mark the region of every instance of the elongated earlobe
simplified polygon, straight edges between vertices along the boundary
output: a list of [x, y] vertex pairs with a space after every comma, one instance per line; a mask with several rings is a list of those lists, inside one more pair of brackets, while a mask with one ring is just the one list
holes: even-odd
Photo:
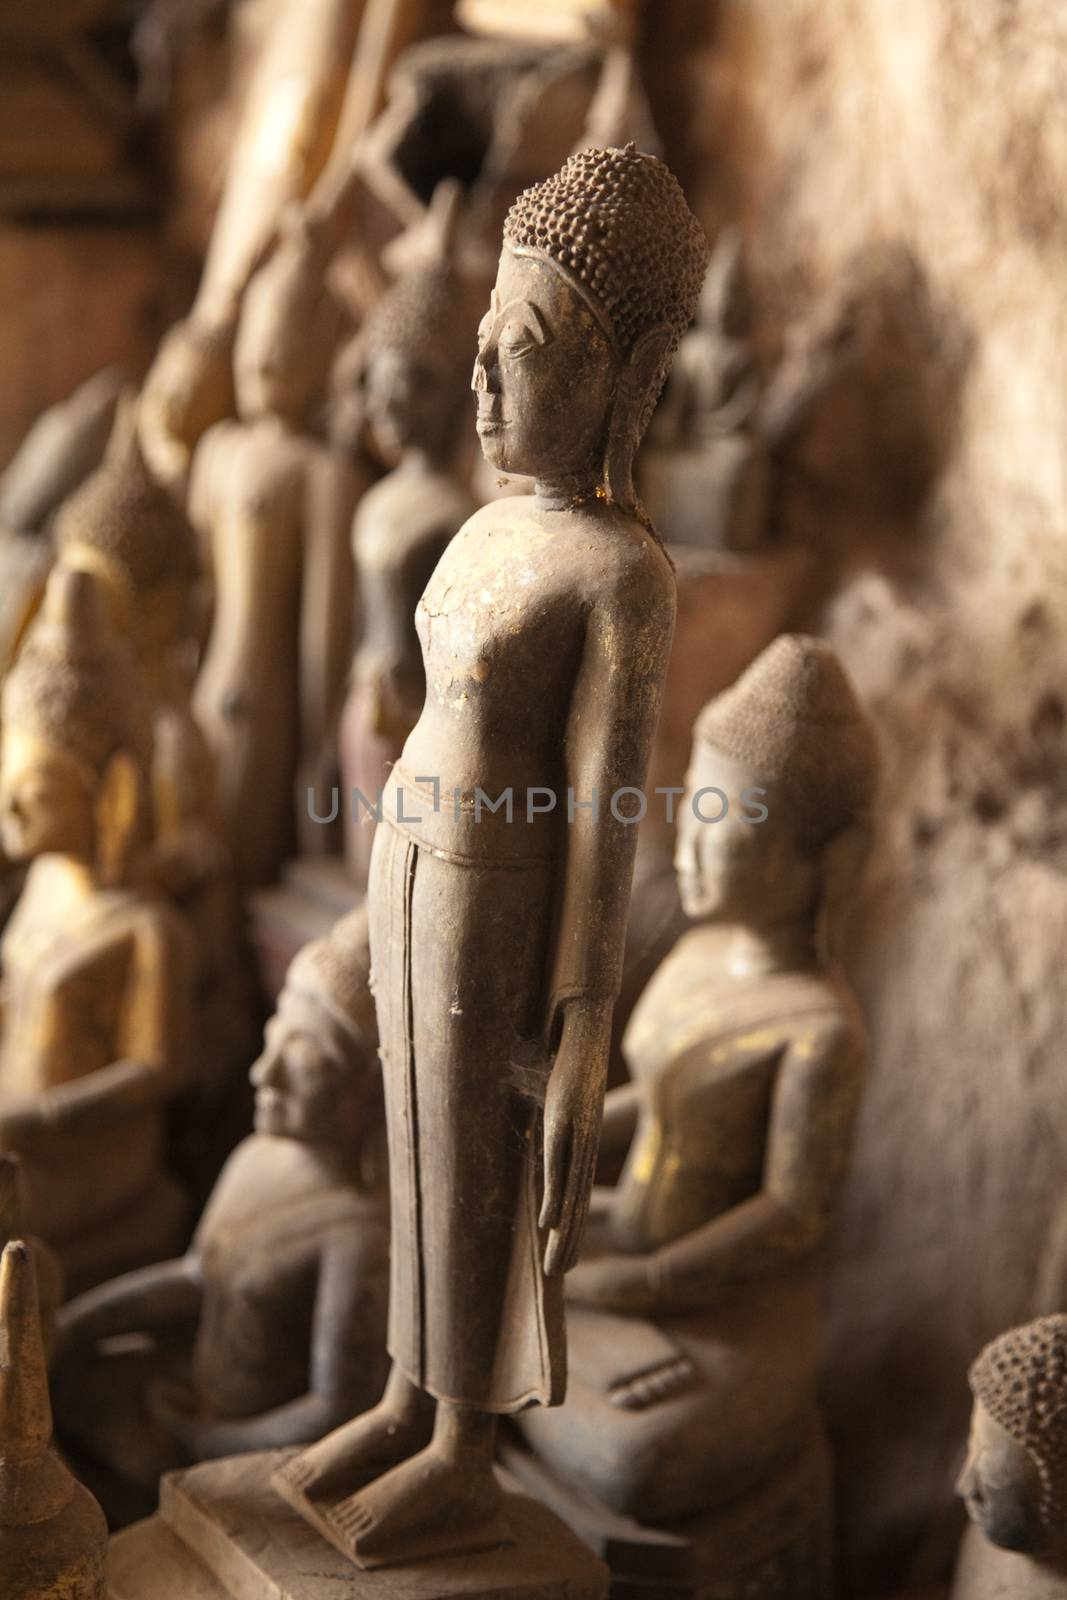
[[120, 752], [111, 758], [103, 776], [95, 806], [96, 854], [97, 867], [102, 883], [119, 884], [124, 881], [140, 823], [142, 798], [140, 776], [136, 761], [130, 753]]
[[631, 510], [637, 502], [633, 480], [633, 461], [651, 415], [650, 395], [658, 399], [657, 381], [664, 370], [671, 343], [671, 330], [665, 323], [645, 332], [633, 347], [619, 375], [609, 428], [604, 473], [604, 487], [610, 501]]

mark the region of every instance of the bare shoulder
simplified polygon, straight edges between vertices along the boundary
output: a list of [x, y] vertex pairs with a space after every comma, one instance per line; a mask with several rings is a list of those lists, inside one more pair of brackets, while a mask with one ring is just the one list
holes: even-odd
[[676, 608], [677, 588], [673, 566], [662, 544], [641, 520], [618, 507], [611, 506], [596, 512], [588, 518], [590, 552], [598, 593], [611, 603], [623, 609], [635, 609], [652, 621], [672, 624]]
[[800, 1059], [825, 1066], [837, 1075], [849, 1076], [863, 1070], [868, 1052], [867, 1034], [858, 1003], [847, 986], [828, 975], [816, 988], [821, 990], [821, 1005], [797, 1016], [792, 1043], [793, 1053]]

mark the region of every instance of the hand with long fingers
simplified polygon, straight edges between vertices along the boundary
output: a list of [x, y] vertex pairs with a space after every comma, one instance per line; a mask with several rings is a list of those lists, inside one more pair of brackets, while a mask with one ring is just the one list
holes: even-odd
[[566, 1007], [561, 1038], [549, 1079], [544, 1114], [544, 1195], [539, 1226], [550, 1231], [544, 1259], [545, 1274], [551, 1276], [567, 1272], [575, 1263], [595, 1177], [611, 1033], [612, 1001], [572, 1001]]

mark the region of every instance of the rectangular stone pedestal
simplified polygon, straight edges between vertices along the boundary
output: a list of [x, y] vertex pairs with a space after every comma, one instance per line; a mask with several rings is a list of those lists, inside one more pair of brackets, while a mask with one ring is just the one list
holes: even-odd
[[164, 1478], [159, 1514], [113, 1538], [109, 1558], [109, 1600], [453, 1600], [606, 1600], [609, 1572], [552, 1512], [525, 1496], [510, 1493], [505, 1511], [517, 1542], [501, 1550], [411, 1563], [369, 1572], [360, 1571], [308, 1526], [270, 1489], [270, 1474], [286, 1455], [272, 1452], [205, 1464]]

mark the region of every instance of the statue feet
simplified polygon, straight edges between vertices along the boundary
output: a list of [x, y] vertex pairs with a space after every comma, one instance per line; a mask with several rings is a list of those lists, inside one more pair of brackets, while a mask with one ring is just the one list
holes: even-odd
[[314, 1500], [342, 1500], [423, 1449], [432, 1438], [435, 1408], [433, 1402], [394, 1369], [380, 1404], [331, 1433], [278, 1468], [271, 1478], [273, 1488], [306, 1518], [312, 1515]]
[[310, 1502], [310, 1519], [332, 1544], [366, 1570], [433, 1557], [475, 1553], [515, 1542], [503, 1511], [504, 1496], [490, 1463], [451, 1453], [437, 1441], [350, 1497], [332, 1500], [318, 1496]]

